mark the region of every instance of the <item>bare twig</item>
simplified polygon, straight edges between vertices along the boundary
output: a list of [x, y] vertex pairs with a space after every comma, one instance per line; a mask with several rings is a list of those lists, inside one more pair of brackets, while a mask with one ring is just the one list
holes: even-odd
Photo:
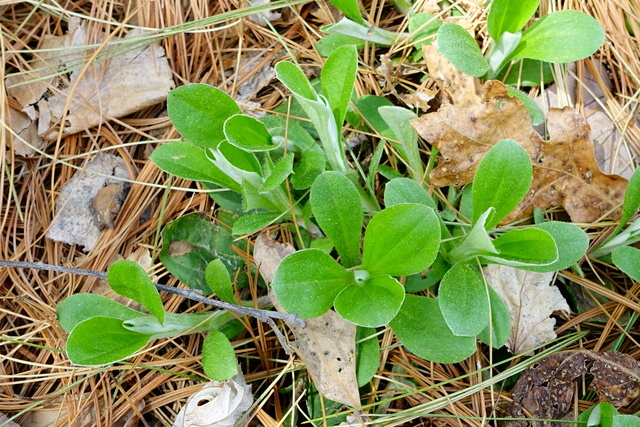
[[[302, 319], [298, 318], [297, 314], [284, 313], [241, 306], [209, 298], [204, 296], [198, 290], [184, 289], [154, 283], [155, 287], [159, 290], [178, 295], [188, 299], [212, 306], [252, 317], [272, 325], [271, 319], [281, 319], [304, 328], [306, 322]], [[103, 280], [107, 280], [107, 273], [99, 271], [59, 266], [37, 262], [5, 261], [0, 259], [0, 267], [15, 268], [26, 268], [87, 276], [99, 278]]]

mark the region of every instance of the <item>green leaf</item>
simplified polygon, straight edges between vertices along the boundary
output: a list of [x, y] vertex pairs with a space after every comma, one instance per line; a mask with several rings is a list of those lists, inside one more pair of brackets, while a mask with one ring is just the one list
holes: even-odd
[[623, 210], [620, 221], [613, 234], [615, 236], [621, 228], [625, 227], [627, 223], [640, 207], [640, 168], [637, 167], [629, 181], [623, 204]]
[[279, 147], [273, 141], [271, 135], [263, 123], [252, 117], [244, 115], [238, 114], [227, 119], [224, 123], [224, 134], [229, 143], [240, 149], [251, 152], [260, 152], [272, 150]]
[[537, 125], [542, 124], [545, 120], [545, 116], [543, 111], [534, 100], [530, 98], [527, 94], [521, 91], [511, 87], [507, 87], [507, 93], [511, 96], [518, 98], [523, 104], [529, 114], [533, 125]]
[[640, 250], [634, 247], [624, 246], [615, 249], [612, 253], [612, 261], [616, 267], [617, 267], [623, 272], [634, 280], [640, 283]]
[[141, 312], [131, 309], [104, 296], [90, 293], [82, 293], [72, 295], [66, 298], [57, 305], [56, 309], [58, 321], [65, 332], [70, 333], [77, 324], [92, 317], [101, 316], [115, 318], [122, 320], [128, 320], [144, 315]]
[[512, 33], [519, 32], [531, 18], [538, 7], [540, 0], [522, 0], [518, 1], [508, 0], [493, 0], [487, 19], [487, 31], [494, 40], [498, 40], [505, 31]]
[[186, 142], [172, 142], [161, 145], [154, 150], [150, 157], [153, 162], [162, 170], [180, 178], [198, 181], [205, 181], [212, 182], [222, 187], [230, 189], [237, 192], [241, 192], [241, 186], [212, 163], [205, 153], [205, 150], [193, 144]]
[[[219, 144], [217, 151], [209, 151], [205, 152], [208, 156], [210, 155], [214, 161], [222, 162], [221, 154], [228, 163], [233, 167], [246, 172], [252, 173], [255, 175], [240, 174], [240, 176], [236, 178], [236, 182], [240, 182], [244, 179], [249, 179], [250, 176], [262, 176], [262, 168], [255, 154], [243, 150], [224, 141]], [[231, 169], [220, 167], [223, 171], [236, 172]]]
[[519, 45], [512, 53], [509, 58], [527, 58], [556, 63], [564, 63], [579, 60], [590, 56], [603, 44], [605, 37], [602, 27], [593, 17], [575, 10], [564, 10], [545, 15], [524, 32]]
[[266, 179], [261, 189], [261, 193], [268, 193], [278, 188], [293, 171], [294, 154], [290, 153], [279, 160], [274, 166], [270, 175]]
[[531, 228], [517, 230], [511, 230], [501, 236], [493, 241], [494, 246], [500, 253], [495, 256], [485, 256], [486, 259], [492, 262], [513, 267], [519, 267], [529, 265], [548, 265], [555, 262], [559, 259], [557, 247], [553, 238], [548, 232], [541, 229]]
[[383, 120], [388, 124], [389, 128], [399, 143], [393, 141], [389, 141], [397, 150], [404, 162], [406, 162], [408, 169], [414, 179], [421, 183], [424, 170], [418, 146], [418, 135], [414, 128], [410, 125], [410, 121], [418, 117], [413, 112], [407, 109], [395, 106], [381, 106], [378, 111]]
[[455, 336], [463, 336], [476, 337], [489, 323], [490, 309], [484, 282], [482, 278], [474, 269], [463, 263], [457, 263], [442, 278], [438, 292], [438, 302], [443, 316], [448, 326]]
[[489, 292], [489, 299], [491, 307], [491, 337], [489, 334], [489, 324], [484, 329], [477, 337], [484, 343], [491, 346], [496, 349], [501, 347], [506, 343], [510, 336], [511, 332], [511, 320], [509, 311], [506, 305], [492, 287], [488, 286], [487, 288]]
[[612, 427], [640, 427], [640, 418], [635, 415], [617, 415], [613, 417], [612, 423]]
[[225, 139], [223, 128], [224, 123], [229, 117], [241, 113], [240, 109], [232, 98], [218, 88], [204, 84], [189, 84], [175, 89], [168, 94], [167, 103], [168, 114], [177, 131], [186, 139], [202, 147], [215, 148], [219, 142]]
[[508, 32], [504, 32], [500, 38], [493, 44], [489, 53], [489, 68], [488, 77], [493, 80], [502, 68], [510, 54], [515, 50], [518, 45], [522, 35], [520, 32], [514, 33]]
[[568, 268], [578, 262], [585, 254], [589, 245], [589, 239], [585, 232], [577, 226], [570, 223], [552, 221], [554, 222], [547, 222], [535, 225], [533, 228], [544, 230], [550, 234], [554, 240], [556, 244], [558, 252], [558, 260], [546, 266], [524, 266], [518, 267], [524, 270], [539, 272], [541, 273], [546, 272], [560, 271]]
[[348, 106], [354, 87], [356, 77], [358, 61], [356, 47], [348, 45], [336, 49], [327, 59], [321, 71], [321, 79], [322, 91], [328, 101], [334, 116], [337, 128], [341, 129], [344, 121]]
[[115, 318], [96, 316], [80, 322], [71, 332], [68, 338], [66, 350], [70, 361], [73, 365], [88, 366], [97, 366], [109, 364], [128, 358], [146, 346], [152, 336], [126, 330], [122, 325], [123, 320]]
[[347, 17], [360, 24], [365, 24], [365, 21], [362, 16], [359, 7], [358, 0], [330, 0], [330, 3], [345, 14]]
[[409, 16], [409, 31], [411, 34], [411, 41], [415, 44], [414, 46], [417, 50], [421, 49], [423, 45], [430, 45], [439, 28], [442, 25], [442, 21], [429, 13], [417, 13]]
[[221, 258], [231, 275], [242, 265], [241, 258], [232, 250], [233, 240], [229, 227], [214, 225], [206, 215], [197, 213], [182, 216], [166, 225], [163, 231], [163, 245], [159, 255], [162, 263], [170, 272], [190, 288], [202, 290], [206, 294], [213, 293], [206, 283], [205, 272], [208, 263], [217, 258]]
[[351, 36], [339, 34], [328, 34], [321, 38], [315, 45], [315, 47], [320, 55], [324, 57], [328, 56], [337, 49], [343, 46], [349, 45], [353, 46], [358, 50], [363, 49], [366, 43], [362, 40]]
[[128, 260], [120, 260], [111, 265], [107, 273], [107, 280], [111, 288], [118, 294], [134, 300], [142, 305], [162, 324], [164, 320], [164, 311], [161, 298], [155, 286], [143, 268], [136, 262]]
[[[224, 325], [236, 321], [226, 317], [230, 313], [220, 310], [216, 312], [184, 313], [166, 313], [165, 323], [161, 325], [154, 316], [148, 315], [142, 315], [133, 319], [124, 320], [122, 324], [125, 329], [141, 334], [152, 335], [151, 339], [160, 339], [174, 337], [185, 334], [197, 333], [207, 331], [212, 328], [224, 327]], [[244, 329], [241, 325], [241, 330]]]
[[277, 78], [293, 93], [306, 99], [311, 100], [316, 100], [316, 94], [307, 78], [301, 69], [294, 63], [286, 61], [281, 61], [276, 64], [275, 69]]
[[238, 373], [237, 361], [233, 347], [225, 335], [215, 329], [211, 329], [208, 334], [203, 343], [202, 352], [202, 364], [206, 375], [212, 380], [223, 381], [232, 377]]
[[412, 203], [421, 204], [429, 207], [435, 209], [436, 206], [432, 198], [422, 186], [415, 181], [407, 178], [395, 178], [388, 182], [385, 187], [384, 198], [384, 203], [386, 207], [389, 207], [405, 203]]
[[304, 151], [299, 162], [295, 164], [293, 169], [294, 173], [291, 179], [291, 183], [294, 189], [299, 190], [303, 190], [309, 188], [320, 174], [325, 171], [327, 161], [323, 153], [316, 151]]
[[[611, 403], [605, 402], [601, 402], [595, 405], [594, 405], [579, 415], [578, 421], [582, 422], [587, 427], [599, 426], [604, 427], [612, 427], [614, 424], [614, 420], [619, 414], [615, 407]], [[637, 423], [636, 426], [640, 425], [637, 421], [640, 420], [636, 417], [634, 417]]]
[[343, 289], [336, 297], [334, 303], [336, 312], [345, 319], [360, 326], [371, 327], [377, 327], [386, 325], [396, 316], [403, 302], [405, 294], [403, 286], [395, 279], [389, 276], [383, 275], [368, 279], [362, 284], [355, 283]]
[[378, 44], [389, 46], [409, 36], [405, 33], [399, 33], [382, 29], [378, 27], [373, 27], [355, 22], [345, 17], [337, 23], [328, 25], [321, 27], [321, 30], [329, 34], [335, 34], [346, 35]]
[[493, 216], [494, 209], [492, 206], [476, 220], [465, 238], [460, 244], [449, 251], [448, 255], [451, 263], [462, 262], [474, 257], [481, 256], [496, 255], [500, 253], [495, 247], [485, 228], [487, 218]]
[[246, 235], [255, 233], [274, 223], [283, 214], [276, 212], [259, 212], [245, 215], [241, 217], [233, 224], [232, 235]]
[[367, 124], [373, 131], [378, 132], [383, 138], [399, 140], [399, 139], [390, 128], [388, 123], [380, 116], [379, 108], [385, 106], [393, 106], [393, 103], [386, 98], [374, 95], [365, 95], [358, 98], [356, 104], [357, 109]]
[[358, 191], [353, 183], [341, 173], [328, 171], [323, 173], [316, 179], [311, 188], [310, 201], [312, 212], [323, 232], [331, 239], [339, 254], [343, 265], [347, 268], [360, 264], [360, 241], [363, 218], [362, 207]]
[[472, 189], [473, 209], [473, 218], [474, 222], [491, 207], [495, 207], [495, 213], [487, 219], [485, 226], [487, 230], [492, 228], [508, 215], [519, 203], [527, 193], [531, 185], [532, 179], [532, 171], [531, 160], [525, 150], [515, 141], [508, 139], [499, 142], [488, 151], [480, 163], [475, 175]]
[[413, 353], [426, 360], [441, 363], [454, 363], [464, 360], [476, 351], [476, 342], [475, 337], [459, 337], [452, 334], [442, 315], [437, 300], [430, 298], [412, 295], [406, 295], [405, 300], [398, 315], [391, 321], [390, 326], [402, 344]]
[[549, 63], [531, 59], [524, 58], [513, 61], [510, 67], [505, 66], [497, 76], [497, 80], [501, 81], [508, 86], [538, 86], [553, 81], [553, 74]]
[[362, 387], [372, 380], [380, 366], [380, 345], [374, 328], [357, 327], [355, 341], [356, 339], [356, 373], [358, 386]]
[[233, 287], [230, 275], [226, 267], [220, 259], [213, 259], [207, 266], [205, 272], [205, 279], [208, 286], [216, 295], [220, 299], [233, 304], [236, 304]]
[[343, 289], [353, 283], [353, 274], [346, 270], [329, 255], [318, 249], [307, 249], [290, 254], [282, 260], [277, 269], [271, 285], [278, 300], [282, 306], [287, 312], [296, 313], [302, 318], [310, 318], [320, 316], [330, 309], [337, 294]]
[[413, 274], [425, 270], [434, 260], [438, 252], [440, 240], [440, 222], [433, 210], [423, 205], [417, 204], [401, 204], [384, 209], [373, 216], [365, 232], [362, 269], [366, 270], [372, 277], [387, 274], [391, 276], [400, 276]]
[[457, 24], [445, 23], [438, 29], [438, 51], [448, 59], [453, 65], [466, 74], [476, 77], [481, 77], [487, 73], [489, 66], [484, 58], [480, 49], [476, 41], [467, 31]]

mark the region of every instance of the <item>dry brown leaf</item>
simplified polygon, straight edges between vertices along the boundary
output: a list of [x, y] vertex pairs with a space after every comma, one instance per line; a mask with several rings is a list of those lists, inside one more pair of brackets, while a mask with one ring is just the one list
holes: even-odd
[[491, 264], [483, 268], [484, 276], [487, 282], [501, 298], [508, 308], [511, 320], [511, 334], [505, 346], [514, 354], [526, 353], [539, 346], [556, 338], [554, 330], [555, 320], [549, 316], [555, 311], [562, 311], [568, 314], [570, 310], [569, 306], [557, 287], [549, 285], [555, 273], [541, 273], [526, 271], [502, 265]]
[[[36, 109], [39, 113], [38, 134], [45, 139], [52, 140], [57, 138], [62, 124], [62, 136], [70, 135], [95, 126], [112, 117], [121, 117], [166, 100], [167, 92], [174, 87], [171, 70], [162, 48], [157, 43], [149, 46], [134, 49], [114, 57], [106, 61], [98, 62], [85, 69], [76, 69], [69, 76], [53, 77], [13, 88], [10, 93], [20, 104], [25, 112], [33, 119]], [[69, 23], [69, 34], [47, 43], [66, 49], [59, 49], [42, 60], [42, 66], [7, 83], [12, 84], [22, 81], [30, 82], [48, 75], [57, 75], [57, 67], [77, 67], [87, 53], [79, 48], [87, 44], [86, 26], [77, 19], [71, 19]], [[131, 39], [140, 35], [141, 31], [131, 30], [124, 39]], [[50, 91], [51, 86], [56, 90]]]
[[91, 204], [103, 188], [112, 184], [123, 186], [123, 179], [129, 178], [124, 161], [120, 157], [100, 152], [95, 158], [88, 162], [84, 170], [77, 172], [62, 188], [56, 202], [56, 214], [47, 233], [48, 238], [70, 244], [83, 244], [85, 252], [91, 250], [97, 241], [105, 224], [101, 214], [91, 208]]
[[[356, 376], [355, 342], [356, 326], [342, 318], [331, 309], [322, 316], [306, 320], [307, 326], [303, 328], [287, 322], [297, 340], [291, 344], [304, 363], [319, 392], [326, 398], [353, 407], [360, 406], [360, 399]], [[256, 240], [254, 251], [254, 260], [266, 282], [271, 283], [278, 264], [287, 255], [295, 251], [292, 246], [276, 242], [268, 238], [265, 234], [261, 234]], [[270, 297], [277, 310], [284, 312], [271, 291]]]
[[616, 175], [608, 175], [601, 172], [594, 158], [593, 145], [589, 138], [590, 130], [586, 120], [573, 109], [551, 109], [547, 119], [547, 128], [551, 139], [546, 141], [533, 129], [527, 111], [519, 100], [508, 95], [504, 85], [497, 81], [488, 81], [482, 89], [482, 103], [463, 108], [446, 104], [442, 106], [438, 112], [425, 115], [411, 122], [421, 136], [441, 151], [442, 159], [430, 175], [430, 182], [435, 186], [461, 186], [472, 181], [479, 163], [489, 149], [499, 141], [509, 138], [523, 146], [531, 158], [533, 166], [533, 183], [527, 196], [503, 222], [509, 222], [530, 216], [535, 206], [542, 209], [558, 206], [563, 206], [574, 222], [592, 222], [604, 216], [618, 216], [627, 186], [627, 180]]
[[423, 45], [422, 52], [430, 77], [435, 80], [442, 91], [449, 97], [448, 101], [452, 104], [460, 107], [464, 107], [476, 104], [480, 102], [480, 97], [478, 94], [480, 87], [479, 79], [463, 73], [441, 54], [437, 51], [437, 47], [435, 45]]
[[[555, 353], [534, 364], [524, 372], [512, 390], [512, 404], [510, 416], [516, 418], [531, 418], [565, 420], [573, 419], [571, 408], [574, 403], [575, 380], [584, 374], [589, 373], [595, 377], [589, 388], [597, 393], [601, 401], [610, 403], [617, 407], [628, 405], [631, 401], [640, 395], [640, 364], [629, 356], [618, 352], [600, 353], [588, 350], [575, 350]], [[507, 427], [560, 427], [568, 424], [560, 422], [550, 422], [517, 420], [506, 422]]]

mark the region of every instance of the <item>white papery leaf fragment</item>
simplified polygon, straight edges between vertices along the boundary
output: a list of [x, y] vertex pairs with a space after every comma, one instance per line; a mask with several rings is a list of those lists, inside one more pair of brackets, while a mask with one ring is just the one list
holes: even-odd
[[244, 376], [240, 373], [226, 381], [212, 381], [208, 383], [199, 391], [190, 396], [186, 403], [180, 411], [172, 427], [220, 427], [233, 426], [253, 404], [253, 397], [250, 391], [250, 386], [246, 384]]
[[506, 266], [493, 264], [486, 266], [483, 270], [485, 279], [501, 298], [509, 310], [512, 326], [511, 334], [506, 344], [507, 348], [514, 354], [526, 353], [539, 346], [556, 338], [554, 330], [555, 319], [550, 317], [553, 312], [560, 311], [568, 314], [570, 310], [569, 306], [557, 287], [550, 285], [555, 273], [537, 273]]

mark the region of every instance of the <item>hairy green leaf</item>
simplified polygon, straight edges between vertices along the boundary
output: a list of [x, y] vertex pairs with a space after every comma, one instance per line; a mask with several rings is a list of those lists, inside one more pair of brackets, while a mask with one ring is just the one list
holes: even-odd
[[487, 73], [489, 66], [484, 58], [480, 49], [476, 41], [467, 31], [457, 24], [445, 23], [438, 30], [438, 51], [448, 59], [453, 65], [466, 74], [476, 77], [481, 77]]
[[517, 1], [511, 0], [492, 0], [491, 7], [487, 19], [487, 31], [494, 40], [498, 40], [505, 31], [512, 33], [520, 31], [533, 15], [538, 7], [540, 0], [521, 0]]
[[259, 152], [272, 150], [279, 147], [272, 139], [271, 135], [264, 124], [252, 117], [238, 114], [227, 119], [224, 123], [224, 134], [230, 144], [240, 149], [251, 152]]
[[341, 129], [344, 121], [348, 106], [354, 87], [356, 77], [358, 61], [356, 48], [350, 44], [336, 49], [327, 59], [321, 71], [321, 79], [322, 91], [328, 101], [334, 116], [337, 128]]
[[345, 319], [360, 326], [371, 327], [377, 327], [386, 325], [396, 316], [404, 300], [405, 294], [403, 286], [395, 279], [389, 276], [384, 275], [371, 278], [361, 284], [354, 283], [341, 291], [335, 299], [335, 310]]
[[438, 301], [443, 317], [455, 336], [476, 336], [488, 325], [490, 312], [489, 303], [483, 279], [473, 268], [463, 263], [457, 263], [442, 278], [438, 292]]
[[216, 329], [211, 329], [208, 334], [203, 343], [202, 352], [202, 364], [206, 375], [212, 380], [223, 381], [232, 377], [238, 373], [238, 368], [234, 350], [226, 336]]
[[164, 311], [161, 298], [155, 286], [143, 268], [136, 262], [128, 260], [120, 260], [111, 265], [107, 273], [107, 280], [111, 288], [118, 294], [134, 300], [142, 305], [162, 324], [164, 320]]
[[134, 310], [101, 295], [89, 293], [78, 293], [70, 296], [66, 298], [57, 305], [56, 309], [58, 321], [65, 332], [70, 333], [77, 324], [92, 317], [98, 316], [116, 318], [124, 321], [144, 315], [141, 312]]

